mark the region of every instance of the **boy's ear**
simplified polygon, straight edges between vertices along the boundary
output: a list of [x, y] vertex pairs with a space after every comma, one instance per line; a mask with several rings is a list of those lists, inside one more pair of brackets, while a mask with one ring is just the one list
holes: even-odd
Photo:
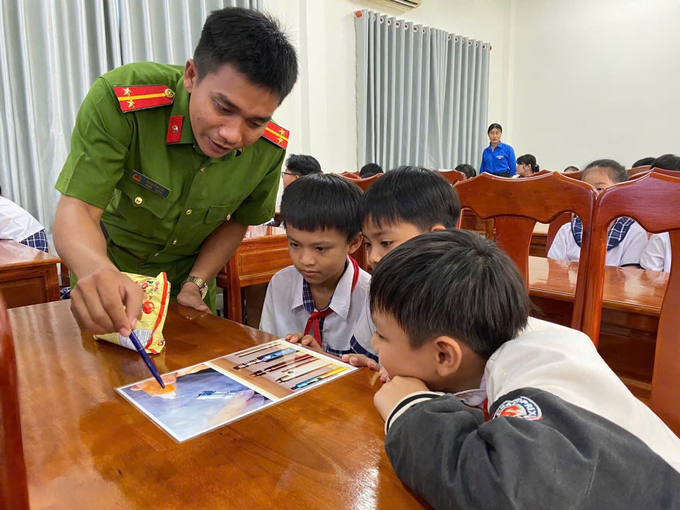
[[429, 232], [434, 232], [439, 231], [446, 230], [446, 227], [442, 224], [434, 224], [429, 230]]
[[452, 338], [447, 336], [440, 336], [434, 340], [437, 372], [440, 377], [447, 377], [457, 372], [462, 361], [463, 354], [459, 342]]
[[350, 241], [349, 250], [349, 254], [352, 255], [361, 245], [363, 241], [363, 234], [359, 233]]

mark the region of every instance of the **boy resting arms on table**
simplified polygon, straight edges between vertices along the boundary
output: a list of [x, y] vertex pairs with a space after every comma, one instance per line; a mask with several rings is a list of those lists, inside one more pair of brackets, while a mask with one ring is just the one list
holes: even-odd
[[[377, 332], [371, 341], [391, 379], [375, 394], [375, 406], [386, 421], [385, 449], [398, 477], [436, 508], [478, 508], [623, 509], [680, 508], [680, 440], [647, 406], [634, 397], [600, 357], [590, 339], [581, 332], [529, 317], [530, 303], [523, 280], [514, 264], [500, 249], [477, 234], [460, 230], [450, 230], [421, 235], [392, 250], [377, 266], [371, 281], [371, 307]], [[468, 407], [463, 400], [480, 400], [480, 392], [488, 398], [482, 405], [492, 418], [485, 422], [483, 409]]]

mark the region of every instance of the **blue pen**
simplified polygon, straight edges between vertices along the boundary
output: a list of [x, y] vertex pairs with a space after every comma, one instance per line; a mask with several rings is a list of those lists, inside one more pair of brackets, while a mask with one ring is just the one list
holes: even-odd
[[153, 362], [145, 351], [145, 350], [141, 343], [133, 331], [131, 331], [129, 337], [138, 352], [141, 356], [154, 378], [155, 378], [162, 388], [165, 388], [165, 385]]
[[283, 356], [297, 352], [297, 349], [291, 347], [284, 349], [271, 353], [260, 356], [248, 362], [238, 365], [234, 367], [235, 370], [239, 370], [261, 362], [269, 362], [279, 358]]

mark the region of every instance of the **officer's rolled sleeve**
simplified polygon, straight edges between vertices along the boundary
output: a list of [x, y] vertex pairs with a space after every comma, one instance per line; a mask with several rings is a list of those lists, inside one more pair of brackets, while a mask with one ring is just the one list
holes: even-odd
[[71, 140], [71, 150], [55, 186], [58, 191], [65, 195], [74, 197], [98, 208], [105, 209], [112, 197], [117, 183], [122, 177], [124, 164], [129, 154], [128, 150], [132, 134], [130, 126], [122, 114], [117, 100], [113, 94], [111, 87], [103, 78], [99, 78], [94, 84], [83, 102], [77, 116]]
[[263, 179], [255, 189], [244, 201], [233, 215], [234, 219], [243, 225], [259, 225], [268, 221], [274, 216], [280, 178], [280, 173], [285, 157], [285, 151], [279, 150], [277, 156]]

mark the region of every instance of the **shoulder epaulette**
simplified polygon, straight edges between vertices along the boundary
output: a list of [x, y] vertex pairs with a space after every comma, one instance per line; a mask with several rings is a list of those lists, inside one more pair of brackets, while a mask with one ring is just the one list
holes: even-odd
[[290, 132], [284, 128], [270, 121], [267, 125], [262, 137], [273, 143], [281, 148], [286, 149], [288, 144]]
[[120, 107], [123, 112], [128, 112], [168, 105], [173, 103], [175, 95], [174, 91], [164, 85], [150, 85], [148, 86], [129, 86], [123, 87], [121, 86], [113, 87], [114, 92], [119, 102]]

